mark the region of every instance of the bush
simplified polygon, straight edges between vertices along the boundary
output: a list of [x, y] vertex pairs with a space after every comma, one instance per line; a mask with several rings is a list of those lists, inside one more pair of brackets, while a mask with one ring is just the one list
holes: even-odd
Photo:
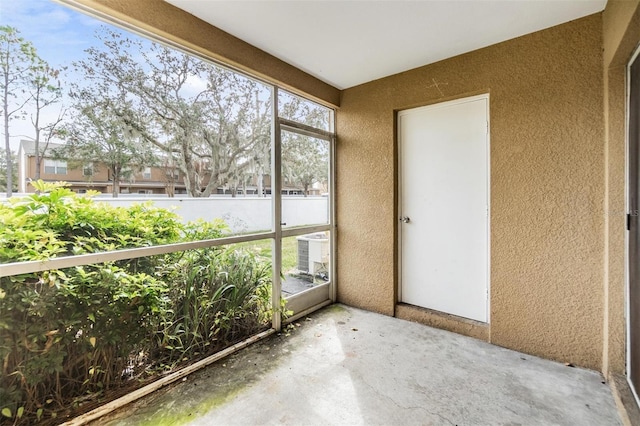
[[[270, 265], [249, 253], [227, 248], [208, 248], [164, 255], [0, 278], [0, 359], [3, 363], [0, 381], [0, 409], [5, 422], [29, 422], [56, 417], [59, 412], [136, 379], [143, 379], [186, 360], [213, 352], [268, 325], [271, 311], [270, 293], [271, 279]], [[39, 193], [22, 198], [12, 198], [8, 204], [0, 204], [0, 262], [43, 260], [65, 255], [81, 254], [194, 240], [218, 238], [228, 230], [222, 221], [183, 224], [175, 213], [146, 204], [123, 208], [97, 203], [90, 197], [80, 197], [62, 185], [36, 182]]]

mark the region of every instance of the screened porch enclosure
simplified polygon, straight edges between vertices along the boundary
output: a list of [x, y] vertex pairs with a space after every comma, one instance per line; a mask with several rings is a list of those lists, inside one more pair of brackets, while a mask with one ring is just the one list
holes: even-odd
[[[11, 82], [4, 152], [0, 155], [0, 242], [0, 425], [43, 424], [265, 424], [640, 424], [634, 369], [638, 334], [634, 328], [635, 253], [636, 99], [634, 64], [640, 54], [640, 0], [421, 2], [260, 2], [165, 0], [33, 0], [2, 4], [0, 53], [8, 47], [16, 66], [0, 66]], [[405, 149], [404, 111], [444, 107], [473, 98], [486, 99], [484, 112], [472, 126], [452, 116], [438, 121], [461, 138], [449, 139], [434, 125], [415, 120], [429, 130]], [[482, 215], [482, 240], [465, 226]], [[466, 138], [472, 129], [484, 148]], [[474, 311], [456, 309], [473, 303]]]

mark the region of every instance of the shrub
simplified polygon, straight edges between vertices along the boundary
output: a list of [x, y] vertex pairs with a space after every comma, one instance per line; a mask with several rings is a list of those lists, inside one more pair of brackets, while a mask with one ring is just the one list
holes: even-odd
[[[6, 422], [30, 422], [56, 416], [59, 411], [127, 383], [196, 356], [208, 354], [267, 325], [270, 318], [270, 265], [249, 253], [231, 249], [215, 247], [149, 257], [0, 278], [0, 359], [3, 363], [0, 381], [0, 411]], [[36, 182], [39, 193], [0, 204], [0, 262], [43, 260], [60, 256], [205, 239], [218, 238], [228, 231], [223, 221], [182, 223], [174, 212], [144, 204], [123, 208], [97, 203], [90, 197], [80, 197], [62, 185]]]
[[164, 311], [162, 327], [159, 333], [159, 348], [170, 352], [169, 358], [173, 361], [179, 360], [175, 356], [196, 355], [208, 352], [210, 346], [221, 347], [240, 338], [254, 333], [268, 323], [261, 312], [270, 305], [270, 300], [265, 301], [265, 294], [262, 288], [271, 286], [271, 272], [269, 264], [258, 261], [253, 254], [231, 249], [214, 250], [204, 249], [187, 252], [178, 261], [169, 263], [162, 271], [172, 282], [169, 299], [171, 303], [170, 308]]

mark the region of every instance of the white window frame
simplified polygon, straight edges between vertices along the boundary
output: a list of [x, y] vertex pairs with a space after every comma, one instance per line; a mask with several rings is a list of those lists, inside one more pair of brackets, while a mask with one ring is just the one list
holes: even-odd
[[67, 161], [63, 160], [56, 160], [45, 158], [43, 166], [44, 168], [44, 173], [46, 174], [67, 175], [68, 169]]

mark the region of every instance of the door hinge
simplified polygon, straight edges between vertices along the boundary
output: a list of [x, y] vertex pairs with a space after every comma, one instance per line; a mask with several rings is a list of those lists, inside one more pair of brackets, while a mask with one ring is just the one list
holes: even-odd
[[627, 213], [626, 218], [626, 230], [629, 231], [630, 231], [631, 223], [631, 214], [629, 213]]

